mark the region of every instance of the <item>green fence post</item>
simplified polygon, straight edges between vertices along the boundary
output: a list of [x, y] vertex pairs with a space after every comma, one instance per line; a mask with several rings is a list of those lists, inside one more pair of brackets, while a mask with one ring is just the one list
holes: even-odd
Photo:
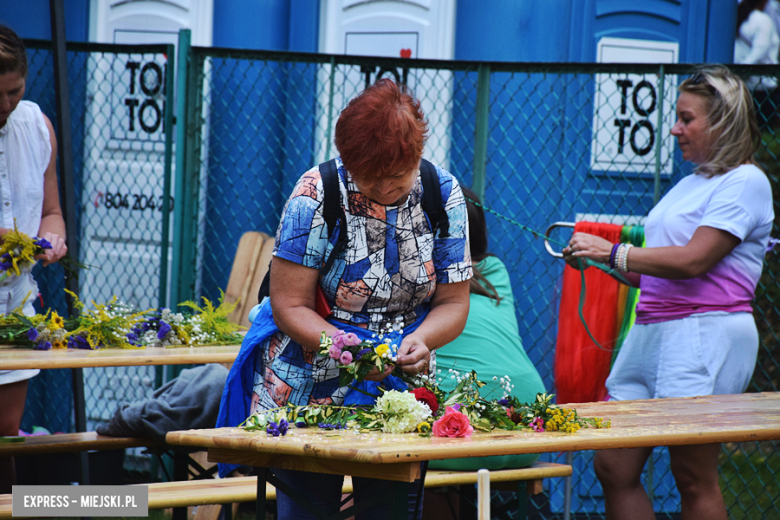
[[665, 92], [665, 72], [664, 65], [660, 64], [658, 89], [659, 93], [658, 110], [656, 133], [655, 168], [654, 177], [654, 206], [660, 200], [661, 184], [660, 180], [661, 166], [661, 152], [663, 135], [662, 130]]
[[195, 259], [197, 243], [198, 165], [197, 137], [200, 130], [197, 110], [200, 105], [197, 101], [197, 85], [200, 72], [192, 61], [190, 30], [181, 30], [179, 34], [177, 100], [177, 130], [174, 212], [174, 237], [172, 271], [173, 286], [171, 292], [174, 308], [184, 300], [194, 300], [195, 272]]
[[478, 76], [476, 110], [475, 119], [475, 138], [473, 164], [472, 190], [479, 196], [481, 200], [484, 200], [489, 122], [490, 75], [491, 73], [489, 64], [480, 64], [478, 68]]
[[170, 227], [170, 201], [173, 149], [173, 104], [175, 84], [174, 80], [175, 60], [174, 53], [176, 48], [172, 45], [168, 45], [167, 56], [167, 68], [165, 89], [164, 118], [165, 149], [164, 156], [164, 177], [163, 182], [162, 217], [160, 264], [160, 285], [158, 301], [159, 308], [167, 307], [168, 271], [169, 260], [168, 255]]
[[330, 63], [329, 92], [328, 97], [328, 105], [327, 126], [325, 148], [325, 161], [330, 160], [330, 156], [332, 133], [333, 124], [332, 123], [332, 117], [334, 105], [335, 75], [335, 58], [331, 56]]

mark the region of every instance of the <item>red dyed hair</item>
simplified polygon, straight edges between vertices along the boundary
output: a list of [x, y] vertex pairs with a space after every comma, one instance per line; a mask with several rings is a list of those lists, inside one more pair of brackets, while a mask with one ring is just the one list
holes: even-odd
[[407, 87], [398, 85], [389, 79], [382, 79], [351, 100], [338, 119], [335, 131], [335, 143], [344, 165], [353, 177], [359, 180], [379, 180], [388, 176], [418, 168], [428, 128], [418, 101], [409, 92]]

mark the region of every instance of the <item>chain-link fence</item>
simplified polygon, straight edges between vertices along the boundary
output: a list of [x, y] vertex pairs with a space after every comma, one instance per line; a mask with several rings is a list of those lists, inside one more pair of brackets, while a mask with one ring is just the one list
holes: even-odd
[[[541, 239], [517, 224], [542, 232], [555, 221], [599, 220], [620, 224], [640, 223], [660, 197], [692, 168], [683, 162], [670, 131], [675, 121], [676, 86], [690, 66], [484, 63], [389, 59], [193, 48], [188, 54], [188, 74], [179, 77], [177, 171], [174, 184], [178, 189], [174, 206], [171, 302], [203, 296], [215, 300], [226, 285], [240, 236], [247, 231], [275, 232], [281, 209], [297, 178], [310, 167], [337, 154], [332, 142], [335, 121], [348, 100], [382, 76], [405, 82], [420, 100], [431, 125], [425, 156], [443, 166], [480, 194], [489, 212], [490, 249], [510, 267], [522, 342], [550, 390], [554, 391], [553, 367], [563, 264], [546, 253]], [[170, 51], [118, 47], [112, 52], [70, 51], [72, 107], [82, 118], [74, 117], [74, 157], [79, 157], [77, 195], [80, 204], [83, 258], [108, 267], [100, 273], [105, 283], [94, 282], [97, 300], [117, 294], [131, 303], [153, 306], [168, 297], [160, 288], [162, 239], [158, 199], [164, 182], [155, 174], [162, 164], [160, 141], [142, 139], [154, 125], [156, 111], [146, 101], [164, 99], [152, 84]], [[722, 454], [722, 487], [732, 518], [779, 518], [780, 459], [774, 442], [725, 445]], [[777, 391], [780, 360], [778, 305], [778, 257], [771, 252], [757, 293], [755, 315], [762, 339], [751, 391]], [[564, 483], [550, 483], [544, 494], [533, 499], [534, 518], [562, 518], [569, 502], [573, 517], [601, 517], [604, 497], [592, 469], [592, 451], [574, 454], [575, 475], [569, 499]], [[146, 369], [126, 369], [125, 375], [90, 375], [86, 382], [90, 411], [102, 395], [131, 400], [162, 378]], [[671, 519], [679, 515], [679, 499], [669, 469], [668, 450], [657, 449], [643, 479], [653, 493], [656, 510]], [[780, 180], [778, 127], [771, 93], [756, 91], [756, 99], [765, 106], [760, 159], [776, 191]], [[45, 75], [32, 75], [27, 84], [43, 99], [51, 93]], [[775, 74], [769, 67], [736, 68], [745, 77]], [[50, 67], [47, 53], [35, 50], [30, 58]], [[157, 285], [134, 292], [152, 278]], [[117, 81], [118, 76], [137, 83], [135, 87]], [[141, 231], [122, 236], [123, 226]], [[102, 409], [94, 411], [94, 419], [105, 419]], [[564, 461], [564, 455], [549, 455], [548, 460]], [[114, 116], [123, 118], [115, 134]], [[104, 206], [102, 216], [95, 211], [100, 200]], [[147, 304], [140, 295], [154, 296]], [[95, 82], [97, 72], [108, 74]]]
[[[172, 143], [165, 133], [166, 110], [172, 121], [172, 105], [166, 102], [167, 92], [173, 90], [173, 77], [168, 75], [168, 56], [173, 56], [173, 46], [161, 45], [126, 46], [71, 43], [67, 56], [70, 101], [73, 168], [80, 263], [89, 267], [78, 274], [80, 299], [89, 307], [92, 301], [104, 304], [116, 296], [118, 300], [141, 309], [156, 308], [161, 300], [161, 287], [168, 283], [162, 278], [163, 252], [169, 253], [169, 240], [163, 240], [163, 222], [169, 218], [169, 209], [162, 204], [166, 177], [171, 178]], [[146, 397], [162, 378], [163, 370], [150, 367], [84, 369], [87, 427], [93, 430], [98, 423], [107, 421], [120, 403]], [[70, 370], [47, 370], [31, 381], [22, 430], [41, 424], [52, 431], [71, 431], [73, 427]], [[57, 128], [51, 42], [27, 42], [29, 67], [26, 98], [36, 102]], [[34, 274], [41, 289], [41, 304], [67, 314], [62, 271], [60, 266], [44, 268], [38, 266]]]

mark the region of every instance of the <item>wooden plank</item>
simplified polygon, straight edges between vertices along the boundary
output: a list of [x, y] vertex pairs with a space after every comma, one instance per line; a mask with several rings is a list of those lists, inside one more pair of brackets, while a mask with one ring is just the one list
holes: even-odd
[[421, 476], [420, 462], [402, 462], [384, 465], [374, 465], [345, 460], [324, 459], [315, 457], [298, 456], [294, 457], [253, 452], [245, 452], [227, 449], [212, 448], [208, 449], [209, 461], [293, 470], [320, 473], [354, 476], [404, 482], [412, 482]]
[[[515, 482], [527, 480], [570, 476], [572, 472], [572, 467], [568, 465], [542, 462], [536, 462], [531, 467], [490, 471], [490, 483]], [[476, 472], [429, 470], [426, 475], [425, 487], [440, 487], [473, 484], [477, 483]]]
[[[255, 502], [257, 477], [239, 477], [237, 478], [198, 480], [149, 484], [149, 509], [159, 509], [171, 507], [184, 507], [211, 504], [221, 504], [239, 502]], [[270, 501], [275, 499], [275, 490], [273, 486], [266, 484], [267, 496], [271, 495]]]
[[156, 348], [126, 349], [114, 348], [95, 350], [64, 349], [60, 350], [36, 351], [29, 349], [0, 347], [0, 369], [14, 370], [32, 368], [46, 369], [124, 366], [142, 366], [213, 363], [233, 363], [240, 349], [240, 345], [217, 346]]
[[248, 328], [251, 325], [248, 319], [249, 311], [258, 303], [257, 298], [258, 292], [269, 266], [271, 260], [273, 256], [274, 242], [273, 237], [269, 237], [264, 243], [259, 255], [252, 278], [247, 285], [246, 305], [243, 309], [239, 322], [239, 324]]
[[12, 494], [6, 494], [0, 495], [0, 519], [12, 518]]
[[232, 322], [241, 324], [241, 317], [246, 314], [245, 309], [248, 304], [248, 298], [249, 286], [258, 265], [258, 258], [265, 242], [269, 238], [266, 234], [250, 230], [242, 235], [238, 244], [225, 293], [225, 301], [232, 303], [239, 303], [229, 317]]
[[515, 431], [496, 430], [491, 433], [476, 432], [471, 438], [424, 438], [414, 434], [356, 434], [349, 430], [331, 431], [292, 428], [286, 437], [272, 437], [235, 428], [171, 432], [166, 439], [171, 444], [281, 455], [289, 455], [377, 464], [392, 464], [397, 462], [512, 454], [654, 446], [753, 441], [780, 439], [780, 393], [764, 393], [724, 396], [578, 404], [572, 405], [584, 416], [597, 416], [612, 419], [613, 428], [607, 429], [583, 429], [576, 433]]
[[0, 442], [0, 456], [9, 456], [72, 452], [94, 450], [109, 450], [136, 447], [153, 447], [159, 445], [149, 438], [111, 437], [99, 435], [95, 432], [59, 434], [23, 437], [23, 442]]

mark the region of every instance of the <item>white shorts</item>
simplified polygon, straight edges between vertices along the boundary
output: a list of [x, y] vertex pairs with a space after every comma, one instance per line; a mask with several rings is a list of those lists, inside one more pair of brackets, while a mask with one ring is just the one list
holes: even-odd
[[611, 400], [627, 400], [743, 393], [746, 390], [755, 368], [759, 344], [758, 333], [753, 316], [749, 313], [710, 312], [690, 316], [682, 319], [650, 324], [635, 324], [629, 333], [618, 355], [606, 384]]

